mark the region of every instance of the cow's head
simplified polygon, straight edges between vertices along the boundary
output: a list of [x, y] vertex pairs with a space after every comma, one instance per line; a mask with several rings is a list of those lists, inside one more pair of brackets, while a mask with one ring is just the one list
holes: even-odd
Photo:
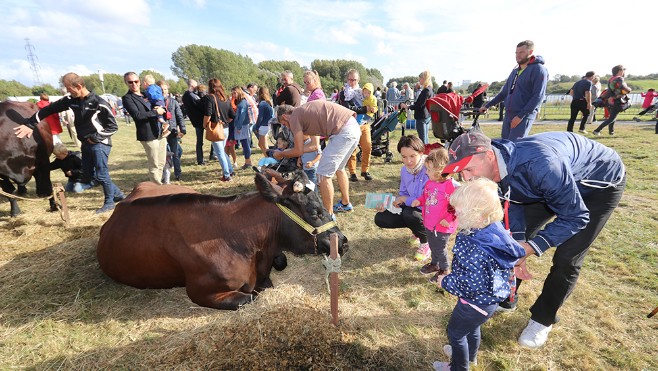
[[[324, 207], [317, 194], [313, 189], [313, 185], [308, 179], [304, 172], [300, 170], [289, 180], [284, 179], [279, 173], [268, 169], [262, 173], [257, 173], [255, 179], [256, 186], [261, 194], [267, 201], [279, 204], [287, 208], [309, 225], [315, 228], [320, 228], [332, 222], [331, 216]], [[330, 254], [330, 233], [337, 233], [339, 240], [339, 253], [341, 254], [349, 248], [347, 239], [336, 225], [331, 228], [317, 235], [317, 248], [313, 235], [307, 231], [290, 217], [282, 215], [282, 230], [286, 243], [286, 249], [296, 254], [321, 253]]]

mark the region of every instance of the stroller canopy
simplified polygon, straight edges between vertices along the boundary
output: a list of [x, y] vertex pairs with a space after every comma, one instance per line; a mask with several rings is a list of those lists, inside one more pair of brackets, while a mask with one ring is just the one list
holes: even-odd
[[454, 120], [458, 120], [460, 115], [460, 110], [463, 104], [464, 98], [460, 95], [456, 93], [440, 93], [426, 100], [426, 106], [431, 115], [432, 121], [440, 121], [440, 112], [447, 112]]

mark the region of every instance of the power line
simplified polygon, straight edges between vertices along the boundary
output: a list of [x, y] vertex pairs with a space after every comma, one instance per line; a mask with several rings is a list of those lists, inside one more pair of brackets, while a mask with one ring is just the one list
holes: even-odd
[[40, 76], [40, 67], [38, 63], [38, 58], [34, 52], [35, 48], [32, 44], [30, 44], [29, 38], [25, 38], [26, 43], [25, 48], [27, 52], [27, 58], [30, 64], [31, 70], [32, 70], [35, 84], [39, 86], [43, 85]]

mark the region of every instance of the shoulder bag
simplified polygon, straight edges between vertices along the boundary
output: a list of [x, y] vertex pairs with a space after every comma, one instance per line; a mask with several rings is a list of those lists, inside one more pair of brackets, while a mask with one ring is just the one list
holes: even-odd
[[224, 129], [224, 122], [222, 118], [221, 113], [218, 106], [218, 102], [215, 94], [212, 94], [214, 100], [217, 116], [217, 122], [210, 121], [205, 129], [205, 139], [212, 142], [221, 141], [226, 139]]

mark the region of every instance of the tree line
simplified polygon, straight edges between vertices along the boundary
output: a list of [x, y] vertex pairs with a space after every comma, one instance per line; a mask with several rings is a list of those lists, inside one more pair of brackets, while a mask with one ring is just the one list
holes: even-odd
[[[172, 64], [171, 71], [177, 79], [165, 79], [163, 75], [155, 71], [145, 70], [138, 73], [141, 78], [147, 74], [153, 75], [156, 80], [166, 80], [172, 93], [181, 94], [187, 89], [187, 79], [192, 78], [202, 84], [213, 78], [219, 78], [226, 89], [236, 86], [243, 86], [251, 82], [268, 87], [272, 91], [276, 90], [281, 72], [288, 70], [293, 73], [295, 81], [301, 85], [303, 72], [309, 69], [317, 71], [323, 88], [328, 95], [335, 89], [340, 89], [344, 84], [347, 71], [354, 68], [359, 72], [361, 79], [360, 85], [370, 82], [375, 88], [389, 86], [391, 82], [396, 81], [399, 87], [406, 82], [413, 86], [418, 80], [418, 76], [404, 76], [392, 78], [385, 82], [380, 71], [375, 68], [368, 68], [358, 61], [340, 59], [332, 60], [313, 60], [310, 66], [301, 66], [297, 61], [279, 61], [269, 60], [256, 63], [248, 56], [235, 53], [228, 50], [193, 44], [179, 47], [172, 55]], [[4, 100], [11, 96], [21, 96], [38, 95], [44, 92], [50, 95], [62, 95], [61, 87], [57, 88], [49, 84], [28, 87], [14, 80], [0, 80], [0, 100]], [[107, 93], [119, 96], [124, 95], [127, 90], [123, 80], [123, 73], [105, 73], [103, 84], [96, 73], [83, 77], [88, 88], [98, 94]], [[577, 81], [582, 77], [577, 75], [570, 76], [557, 74], [550, 79], [547, 88], [547, 93], [564, 94], [570, 87], [564, 88], [564, 83]], [[628, 75], [629, 85], [635, 90], [631, 80], [658, 80], [658, 73], [642, 76]], [[488, 90], [491, 94], [497, 93], [505, 83], [505, 80], [490, 82]], [[461, 94], [470, 94], [480, 81], [454, 89]], [[433, 76], [432, 86], [436, 89], [439, 85]], [[603, 75], [600, 80], [606, 81], [611, 75]]]

